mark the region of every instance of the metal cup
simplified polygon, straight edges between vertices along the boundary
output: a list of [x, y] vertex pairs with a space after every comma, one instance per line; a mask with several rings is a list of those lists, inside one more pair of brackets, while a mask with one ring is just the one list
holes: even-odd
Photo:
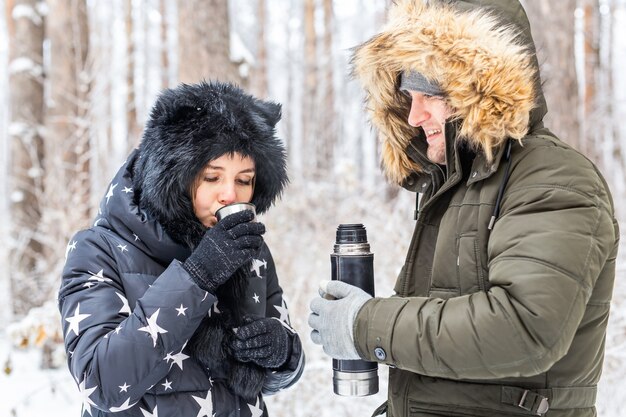
[[247, 210], [253, 211], [254, 217], [251, 221], [256, 221], [256, 209], [254, 204], [250, 203], [233, 203], [226, 205], [216, 211], [215, 215], [218, 222], [229, 215], [242, 211]]

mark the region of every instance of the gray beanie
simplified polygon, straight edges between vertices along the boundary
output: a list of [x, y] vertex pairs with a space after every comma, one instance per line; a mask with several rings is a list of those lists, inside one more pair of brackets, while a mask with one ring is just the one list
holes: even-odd
[[432, 96], [445, 96], [444, 92], [439, 85], [435, 82], [430, 81], [418, 72], [409, 70], [402, 73], [400, 77], [400, 85], [399, 89], [402, 91], [413, 91]]

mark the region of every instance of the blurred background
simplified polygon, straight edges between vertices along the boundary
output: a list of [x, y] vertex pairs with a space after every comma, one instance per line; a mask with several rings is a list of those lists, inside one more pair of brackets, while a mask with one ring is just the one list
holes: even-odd
[[[158, 91], [181, 83], [215, 79], [233, 81], [259, 97], [282, 103], [284, 115], [278, 130], [288, 149], [291, 182], [281, 202], [261, 219], [267, 227], [266, 239], [272, 249], [294, 326], [301, 334], [309, 363], [298, 385], [267, 401], [271, 416], [369, 415], [386, 397], [386, 369], [381, 367], [381, 393], [361, 399], [336, 397], [332, 392], [331, 363], [318, 346], [310, 344], [307, 320], [309, 301], [316, 295], [319, 281], [330, 277], [329, 257], [338, 223], [364, 223], [375, 257], [377, 295], [390, 296], [413, 230], [414, 195], [386, 183], [379, 168], [379, 142], [366, 119], [361, 89], [350, 77], [350, 49], [379, 31], [385, 20], [390, 0], [0, 0], [0, 256], [0, 393], [0, 416], [79, 415], [82, 401], [66, 367], [56, 299], [67, 241], [75, 231], [90, 226], [110, 179], [131, 149], [139, 143], [144, 122]], [[581, 151], [597, 164], [609, 180], [623, 227], [626, 214], [626, 133], [619, 122], [626, 119], [626, 0], [522, 0], [533, 25], [549, 109], [546, 125], [562, 139]], [[622, 248], [607, 339], [605, 368], [598, 399], [599, 416], [626, 416], [626, 260]]]

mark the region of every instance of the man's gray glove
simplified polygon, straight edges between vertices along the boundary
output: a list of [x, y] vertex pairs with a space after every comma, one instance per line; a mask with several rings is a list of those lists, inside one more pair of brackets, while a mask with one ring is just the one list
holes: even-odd
[[235, 332], [230, 345], [234, 358], [241, 362], [252, 362], [264, 368], [279, 368], [285, 363], [291, 354], [291, 341], [286, 328], [278, 319], [272, 318], [262, 318], [250, 322], [239, 327]]
[[308, 320], [308, 324], [312, 329], [311, 338], [314, 343], [322, 345], [324, 352], [335, 359], [349, 360], [360, 359], [355, 346], [353, 333], [354, 323], [357, 314], [366, 301], [373, 297], [359, 288], [340, 281], [325, 281], [320, 286], [320, 297], [313, 300], [310, 305], [311, 313]]
[[254, 217], [254, 213], [248, 210], [244, 210], [227, 216], [207, 231], [196, 248], [183, 264], [183, 268], [189, 273], [194, 281], [203, 289], [214, 294], [218, 287], [228, 280], [234, 273], [238, 269], [253, 258], [263, 244], [263, 240], [261, 236], [265, 231], [265, 226], [261, 223], [251, 221]]

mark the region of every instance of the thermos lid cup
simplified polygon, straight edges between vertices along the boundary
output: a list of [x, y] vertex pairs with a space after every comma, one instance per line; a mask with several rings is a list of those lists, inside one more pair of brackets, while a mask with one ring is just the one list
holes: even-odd
[[340, 224], [337, 229], [336, 234], [336, 244], [350, 244], [367, 243], [367, 235], [365, 227], [361, 224]]
[[256, 209], [254, 204], [250, 203], [234, 203], [221, 207], [215, 214], [218, 222], [225, 217], [231, 214], [242, 211], [247, 210], [252, 211], [255, 215], [254, 222], [256, 219]]

